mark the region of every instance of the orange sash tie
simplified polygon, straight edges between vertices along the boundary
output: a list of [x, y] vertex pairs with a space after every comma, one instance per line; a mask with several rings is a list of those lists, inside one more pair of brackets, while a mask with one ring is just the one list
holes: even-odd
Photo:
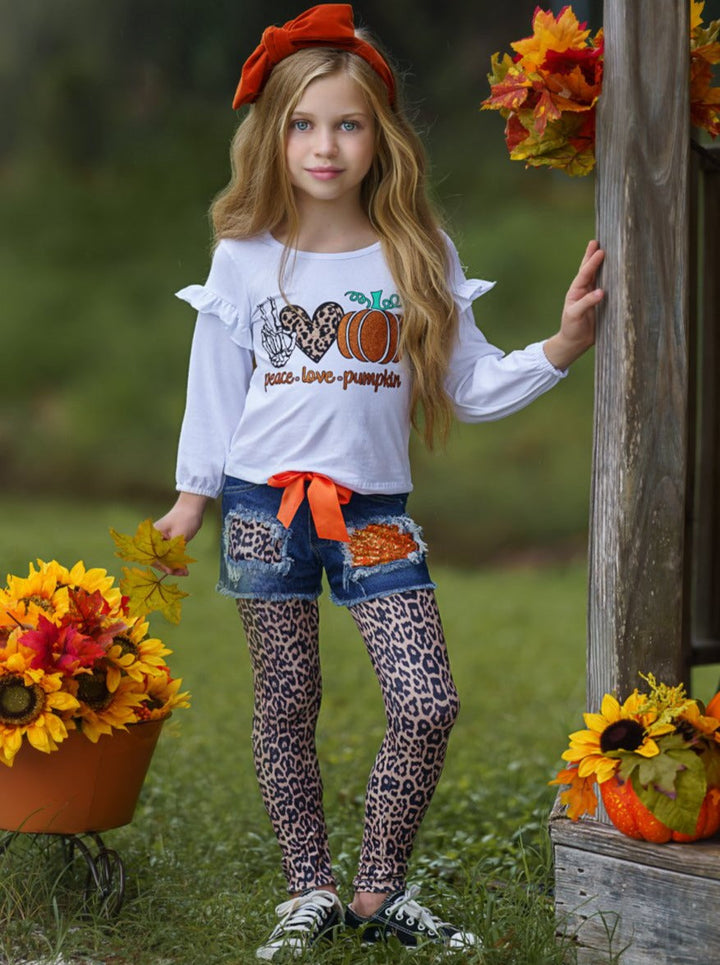
[[305, 497], [305, 484], [308, 480], [307, 497], [312, 517], [319, 538], [348, 542], [349, 537], [340, 506], [348, 503], [353, 491], [337, 484], [330, 477], [317, 473], [288, 471], [273, 475], [268, 480], [268, 485], [284, 490], [277, 517], [287, 529]]

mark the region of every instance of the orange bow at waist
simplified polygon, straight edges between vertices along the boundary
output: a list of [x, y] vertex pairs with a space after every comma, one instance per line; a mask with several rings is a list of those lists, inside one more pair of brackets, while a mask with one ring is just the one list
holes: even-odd
[[277, 518], [288, 528], [305, 497], [305, 485], [308, 480], [307, 497], [310, 509], [317, 533], [320, 538], [348, 542], [349, 536], [340, 506], [348, 503], [353, 491], [337, 484], [329, 477], [318, 473], [288, 471], [273, 475], [267, 481], [270, 486], [284, 490]]

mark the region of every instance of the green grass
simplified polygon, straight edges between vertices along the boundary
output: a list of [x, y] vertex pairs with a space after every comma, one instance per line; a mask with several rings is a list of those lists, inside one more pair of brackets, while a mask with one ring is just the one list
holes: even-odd
[[[154, 630], [173, 648], [172, 667], [193, 693], [193, 709], [177, 712], [164, 731], [132, 825], [105, 834], [106, 843], [121, 853], [128, 873], [127, 900], [117, 920], [83, 919], [79, 872], [64, 874], [60, 852], [27, 835], [0, 860], [0, 960], [15, 963], [25, 957], [51, 961], [59, 952], [70, 962], [102, 962], [111, 965], [224, 965], [253, 961], [253, 950], [271, 927], [274, 907], [284, 896], [277, 849], [256, 789], [250, 754], [251, 684], [249, 661], [233, 605], [214, 593], [216, 524], [213, 518], [192, 545], [198, 559], [186, 584], [190, 593], [179, 628], [156, 619]], [[550, 965], [562, 962], [549, 895], [552, 877], [546, 822], [554, 792], [547, 784], [584, 702], [584, 571], [578, 564], [554, 568], [463, 571], [437, 567], [438, 593], [462, 705], [444, 776], [417, 841], [410, 876], [444, 915], [482, 933], [488, 949], [484, 960], [492, 965]], [[324, 770], [328, 821], [339, 878], [347, 897], [358, 850], [365, 779], [384, 726], [379, 692], [349, 614], [325, 601], [322, 608], [325, 697], [317, 741]], [[105, 566], [119, 574], [107, 528], [134, 531], [137, 511], [122, 504], [79, 505], [6, 499], [0, 512], [7, 570], [23, 574], [34, 557]], [[398, 952], [391, 947], [364, 953], [352, 938], [312, 956], [317, 962], [395, 962]], [[434, 962], [433, 952], [422, 952], [414, 961]]]
[[[44, 837], [22, 836], [0, 860], [0, 965], [17, 965], [25, 959], [86, 965], [233, 965], [249, 962], [272, 924], [274, 906], [285, 897], [278, 851], [256, 789], [250, 753], [251, 683], [249, 660], [233, 605], [214, 593], [217, 526], [212, 516], [191, 547], [198, 560], [185, 584], [190, 593], [178, 628], [157, 619], [152, 629], [174, 650], [170, 665], [193, 693], [193, 709], [177, 712], [165, 728], [132, 824], [104, 835], [106, 844], [121, 853], [128, 877], [126, 901], [119, 918], [87, 917], [82, 901], [84, 865], [66, 869], [59, 847]], [[483, 935], [486, 965], [568, 965], [573, 955], [556, 938], [551, 898], [552, 864], [546, 824], [555, 791], [546, 784], [558, 765], [568, 732], [578, 728], [584, 704], [585, 572], [581, 563], [550, 567], [464, 570], [434, 567], [452, 662], [462, 704], [443, 777], [417, 841], [409, 875], [438, 911]], [[325, 696], [317, 740], [325, 779], [326, 808], [336, 869], [346, 899], [358, 851], [365, 779], [384, 727], [381, 700], [366, 657], [349, 615], [324, 599], [321, 612]], [[34, 557], [104, 566], [120, 574], [107, 527], [132, 532], [139, 520], [135, 509], [121, 503], [91, 505], [6, 498], [0, 509], [6, 571], [23, 574]], [[350, 937], [331, 947], [314, 950], [312, 961], [321, 963], [393, 963], [401, 953], [391, 946], [366, 952]], [[696, 695], [707, 698], [716, 687], [716, 669], [705, 668], [695, 674]], [[412, 958], [422, 965], [437, 960], [428, 950]], [[160, 513], [162, 506], [147, 506], [146, 514]]]

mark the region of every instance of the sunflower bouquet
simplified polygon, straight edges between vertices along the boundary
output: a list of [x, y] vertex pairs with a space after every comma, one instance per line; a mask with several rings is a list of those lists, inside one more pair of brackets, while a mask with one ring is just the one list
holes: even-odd
[[596, 784], [610, 818], [619, 829], [630, 836], [660, 843], [668, 840], [687, 841], [709, 836], [720, 829], [720, 694], [716, 694], [706, 708], [700, 701], [688, 698], [683, 685], [669, 686], [657, 682], [653, 674], [641, 675], [648, 685], [648, 692], [635, 691], [622, 703], [608, 693], [603, 698], [600, 713], [584, 714], [585, 729], [570, 734], [569, 748], [561, 755], [567, 764], [550, 783], [566, 786], [560, 797], [571, 820], [576, 821], [584, 814], [594, 815], [597, 807]]
[[[524, 160], [527, 166], [547, 166], [560, 169], [573, 176], [587, 175], [595, 165], [595, 109], [602, 89], [604, 44], [602, 29], [592, 36], [586, 24], [578, 21], [570, 6], [566, 6], [557, 14], [535, 8], [531, 36], [510, 44], [515, 56], [495, 53], [491, 59], [490, 96], [482, 102], [481, 110], [498, 110], [506, 120], [505, 139], [511, 160]], [[702, 15], [705, 3], [700, 0], [690, 0], [690, 103], [692, 124], [709, 132], [712, 138], [720, 134], [720, 88], [712, 86], [714, 65], [720, 62], [720, 19], [703, 26]]]
[[[29, 566], [28, 576], [9, 575], [0, 592], [0, 763], [11, 767], [24, 742], [44, 753], [55, 752], [71, 731], [78, 730], [92, 742], [134, 723], [165, 718], [176, 708], [189, 706], [189, 694], [180, 692], [182, 681], [172, 677], [165, 659], [171, 652], [159, 639], [150, 635], [147, 614], [159, 604], [176, 606], [177, 591], [163, 586], [164, 576], [153, 576], [151, 569], [126, 571], [119, 586], [104, 569], [86, 567], [81, 560], [69, 569], [56, 561], [38, 562]], [[133, 538], [114, 534], [124, 558], [151, 563], [168, 558], [168, 550], [183, 561], [189, 561], [172, 541], [165, 541], [147, 520]]]

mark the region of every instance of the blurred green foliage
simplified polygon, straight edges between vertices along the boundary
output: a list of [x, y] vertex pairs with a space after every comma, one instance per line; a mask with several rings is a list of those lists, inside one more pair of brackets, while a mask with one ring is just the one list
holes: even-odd
[[[0, 40], [0, 106], [4, 115], [0, 156], [0, 279], [4, 299], [2, 395], [0, 399], [0, 483], [2, 489], [74, 494], [81, 498], [133, 497], [143, 504], [173, 499], [174, 453], [184, 402], [184, 384], [193, 318], [171, 293], [206, 276], [209, 256], [208, 202], [228, 178], [227, 148], [237, 121], [229, 105], [242, 62], [268, 22], [281, 23], [303, 8], [298, 3], [232, 4], [224, 0], [117, 0], [109, 5], [83, 0], [1, 2], [3, 30]], [[475, 304], [478, 321], [490, 340], [508, 350], [551, 334], [557, 325], [562, 298], [593, 228], [593, 180], [576, 181], [545, 171], [527, 171], [507, 160], [500, 117], [479, 111], [492, 52], [529, 33], [534, 2], [507, 4], [396, 0], [393, 4], [374, 2], [356, 4], [357, 21], [374, 28], [406, 74], [408, 99], [432, 158], [432, 186], [470, 274], [498, 280], [498, 288]], [[581, 360], [565, 383], [522, 413], [499, 423], [458, 427], [446, 451], [432, 456], [413, 443], [417, 489], [411, 506], [442, 558], [473, 562], [539, 545], [562, 552], [582, 544], [586, 523], [592, 420], [592, 356]], [[586, 1], [577, 12], [598, 18], [599, 4]]]

